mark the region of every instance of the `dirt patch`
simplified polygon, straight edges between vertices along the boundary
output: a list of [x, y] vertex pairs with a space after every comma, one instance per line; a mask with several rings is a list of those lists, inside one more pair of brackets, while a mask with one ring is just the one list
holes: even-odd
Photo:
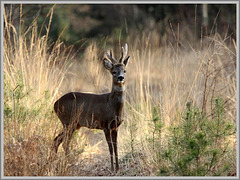
[[139, 153], [132, 154], [127, 152], [125, 155], [120, 155], [119, 158], [120, 168], [119, 172], [112, 172], [110, 164], [110, 156], [107, 143], [105, 139], [104, 133], [101, 131], [94, 131], [86, 129], [82, 133], [86, 135], [87, 142], [87, 146], [86, 150], [82, 153], [79, 160], [79, 164], [75, 166], [75, 170], [78, 171], [78, 176], [154, 176], [152, 171], [149, 167], [144, 161], [145, 158], [143, 154]]

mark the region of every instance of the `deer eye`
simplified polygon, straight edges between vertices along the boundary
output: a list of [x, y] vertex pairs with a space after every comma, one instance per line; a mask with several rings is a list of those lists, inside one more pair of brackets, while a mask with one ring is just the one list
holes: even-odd
[[118, 72], [115, 71], [113, 71], [112, 74], [114, 75]]
[[124, 73], [126, 73], [126, 70], [124, 70]]

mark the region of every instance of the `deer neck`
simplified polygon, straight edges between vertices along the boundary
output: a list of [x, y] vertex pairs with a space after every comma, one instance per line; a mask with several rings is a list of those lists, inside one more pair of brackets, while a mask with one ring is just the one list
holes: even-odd
[[112, 88], [112, 90], [110, 94], [110, 98], [112, 102], [112, 105], [117, 109], [115, 110], [119, 111], [119, 113], [121, 113], [124, 102], [124, 101], [125, 85], [123, 84], [121, 85], [113, 83]]

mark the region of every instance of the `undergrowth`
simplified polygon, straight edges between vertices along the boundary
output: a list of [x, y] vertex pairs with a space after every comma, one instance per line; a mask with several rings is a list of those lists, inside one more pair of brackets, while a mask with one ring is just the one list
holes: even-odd
[[158, 157], [162, 156], [159, 164], [159, 168], [158, 175], [164, 175], [193, 176], [222, 176], [231, 175], [227, 173], [232, 171], [233, 160], [237, 151], [232, 148], [232, 136], [237, 132], [232, 122], [224, 118], [225, 113], [223, 107], [223, 101], [220, 97], [215, 99], [214, 115], [213, 118], [207, 118], [204, 112], [201, 112], [198, 107], [195, 107], [188, 103], [186, 109], [176, 117], [175, 121], [180, 123], [169, 128], [169, 133], [166, 137], [168, 141], [167, 145], [161, 148]]

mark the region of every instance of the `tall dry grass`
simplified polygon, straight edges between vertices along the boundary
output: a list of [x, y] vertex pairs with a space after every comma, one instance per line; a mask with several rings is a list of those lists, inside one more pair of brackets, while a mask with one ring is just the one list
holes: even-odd
[[[45, 175], [47, 171], [43, 168], [46, 164], [48, 159], [48, 146], [56, 129], [56, 124], [53, 117], [52, 111], [52, 106], [59, 93], [58, 92], [66, 78], [66, 74], [73, 61], [74, 56], [71, 52], [71, 48], [65, 48], [63, 44], [59, 41], [49, 47], [49, 39], [48, 34], [50, 29], [53, 12], [53, 7], [49, 12], [46, 18], [49, 18], [45, 35], [41, 36], [35, 19], [25, 32], [21, 29], [25, 25], [20, 22], [19, 31], [10, 23], [10, 15], [4, 10], [4, 21], [5, 23], [4, 32], [4, 110], [5, 114], [4, 119], [4, 158], [5, 167], [4, 171], [5, 175]], [[41, 164], [39, 168], [37, 164]]]
[[[98, 53], [110, 47], [99, 47], [96, 42], [90, 43], [80, 61], [75, 57], [75, 53], [71, 51], [71, 47], [67, 48], [59, 40], [52, 45], [49, 45], [49, 33], [52, 21], [53, 7], [47, 17], [49, 21], [45, 35], [40, 35], [36, 21], [25, 31], [18, 31], [10, 24], [8, 12], [4, 12], [5, 32], [4, 41], [4, 176], [66, 176], [97, 175], [113, 175], [106, 170], [109, 164], [108, 152], [102, 152], [99, 142], [107, 147], [102, 132], [93, 130], [82, 130], [74, 135], [71, 145], [71, 159], [65, 159], [61, 148], [56, 161], [49, 163], [49, 156], [51, 143], [54, 137], [61, 128], [61, 124], [53, 112], [52, 107], [55, 100], [65, 93], [71, 91], [78, 91], [98, 93], [103, 93], [111, 90], [111, 77], [103, 68]], [[173, 36], [177, 37], [174, 41], [159, 45], [159, 36], [155, 33], [147, 33], [137, 38], [133, 38], [130, 33], [127, 40], [129, 47], [130, 63], [127, 69], [127, 82], [124, 123], [120, 126], [118, 139], [121, 171], [118, 175], [135, 176], [155, 176], [161, 165], [157, 161], [156, 150], [153, 145], [153, 140], [158, 141], [163, 147], [168, 145], [169, 127], [182, 123], [174, 118], [180, 115], [189, 102], [205, 111], [207, 116], [211, 116], [214, 97], [221, 96], [225, 101], [226, 118], [236, 125], [236, 48], [235, 41], [227, 36], [221, 37], [216, 33], [195, 42], [194, 47], [180, 38], [182, 32], [178, 32]], [[160, 136], [154, 140], [154, 115], [153, 110], [156, 106], [160, 110], [162, 127]], [[105, 168], [97, 171], [93, 169], [92, 161], [88, 161], [88, 174], [84, 170], [86, 159], [90, 156], [100, 159], [97, 165]], [[229, 140], [231, 148], [236, 149], [236, 135], [233, 135]], [[230, 159], [236, 158], [236, 154], [229, 154]], [[97, 142], [89, 143], [94, 137]], [[233, 161], [232, 170], [237, 166]]]

